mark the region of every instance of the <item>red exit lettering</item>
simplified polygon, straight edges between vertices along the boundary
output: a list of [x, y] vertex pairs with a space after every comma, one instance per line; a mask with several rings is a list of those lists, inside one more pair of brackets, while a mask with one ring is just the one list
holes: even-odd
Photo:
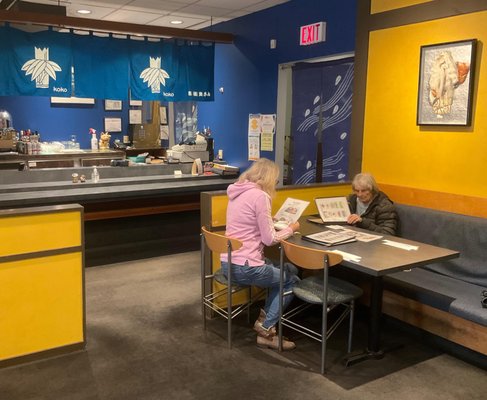
[[300, 27], [300, 45], [308, 45], [320, 42], [325, 40], [324, 35], [325, 22], [316, 23]]

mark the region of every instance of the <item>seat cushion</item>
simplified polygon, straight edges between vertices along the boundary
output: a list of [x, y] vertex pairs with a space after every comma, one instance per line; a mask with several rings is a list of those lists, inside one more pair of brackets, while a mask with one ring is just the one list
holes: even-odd
[[394, 273], [384, 278], [384, 288], [404, 296], [458, 316], [485, 326], [487, 326], [487, 308], [482, 308], [481, 303], [481, 294], [486, 288], [459, 280], [457, 279], [421, 268], [416, 268], [410, 271]]
[[[329, 277], [328, 290], [328, 304], [333, 305], [348, 302], [361, 296], [363, 292], [360, 288], [346, 281], [333, 277]], [[293, 289], [295, 295], [302, 300], [314, 304], [323, 304], [323, 278], [316, 276], [311, 276], [297, 283]]]

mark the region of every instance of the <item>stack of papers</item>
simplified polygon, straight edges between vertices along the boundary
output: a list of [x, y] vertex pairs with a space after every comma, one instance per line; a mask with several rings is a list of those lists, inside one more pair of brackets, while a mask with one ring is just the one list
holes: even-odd
[[349, 232], [339, 231], [327, 230], [324, 231], [308, 235], [302, 237], [303, 239], [324, 245], [329, 246], [337, 245], [356, 241], [355, 234]]

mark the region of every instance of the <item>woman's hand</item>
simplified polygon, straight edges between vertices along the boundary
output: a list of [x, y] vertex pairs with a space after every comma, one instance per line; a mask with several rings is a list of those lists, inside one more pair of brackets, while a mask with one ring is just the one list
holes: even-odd
[[296, 222], [292, 223], [288, 226], [292, 228], [293, 233], [299, 230], [300, 226], [299, 222]]
[[358, 215], [356, 214], [352, 214], [348, 217], [347, 222], [348, 224], [353, 225], [357, 224], [358, 223], [362, 222], [362, 218]]

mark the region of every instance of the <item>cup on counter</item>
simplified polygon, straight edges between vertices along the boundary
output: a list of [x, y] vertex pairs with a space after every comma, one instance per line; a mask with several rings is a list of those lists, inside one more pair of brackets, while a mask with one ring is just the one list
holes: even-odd
[[78, 173], [73, 173], [72, 176], [72, 182], [74, 183], [78, 183], [79, 179], [79, 177]]

